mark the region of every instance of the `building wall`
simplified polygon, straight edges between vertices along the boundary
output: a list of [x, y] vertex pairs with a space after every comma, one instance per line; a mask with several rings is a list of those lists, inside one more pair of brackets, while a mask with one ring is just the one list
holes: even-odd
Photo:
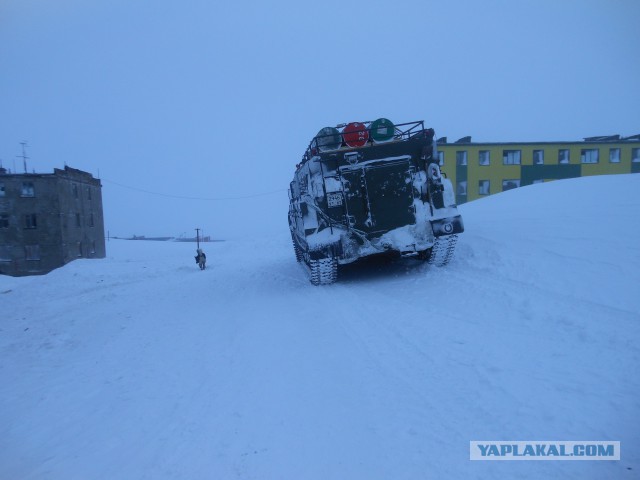
[[44, 274], [78, 257], [101, 258], [105, 256], [104, 228], [100, 182], [88, 173], [66, 167], [62, 170], [55, 169], [54, 174], [9, 174], [0, 171], [0, 273], [14, 275]]
[[[58, 199], [53, 183], [46, 176], [34, 174], [19, 175], [0, 176], [0, 181], [5, 187], [5, 196], [0, 198], [0, 214], [8, 215], [8, 227], [0, 228], [0, 272], [17, 275], [45, 272], [62, 265], [59, 245], [60, 229], [57, 213]], [[28, 192], [23, 191], [23, 185], [29, 186]]]
[[[620, 141], [584, 142], [545, 142], [523, 143], [450, 143], [438, 144], [438, 149], [442, 154], [443, 159], [442, 170], [453, 183], [459, 204], [503, 191], [503, 183], [510, 181], [511, 185], [525, 186], [537, 182], [591, 175], [631, 173], [640, 173], [640, 141], [618, 140]], [[519, 151], [520, 164], [505, 164], [504, 157], [505, 151]], [[597, 163], [585, 163], [592, 153], [587, 153], [584, 159], [582, 153], [588, 150], [598, 151]], [[610, 161], [610, 149], [620, 149], [619, 162]], [[534, 160], [534, 151], [541, 151], [543, 155], [543, 164], [537, 164]], [[488, 152], [489, 164], [484, 166], [480, 161], [480, 152]], [[568, 163], [560, 163], [560, 150], [568, 150]], [[480, 187], [481, 180], [485, 188], [488, 182], [488, 191]], [[466, 165], [461, 161], [466, 153]], [[464, 194], [464, 182], [466, 182], [466, 194]]]
[[58, 198], [60, 199], [59, 212], [61, 227], [61, 245], [64, 264], [77, 258], [104, 258], [106, 254], [104, 228], [103, 211], [100, 182], [89, 174], [66, 167], [65, 171], [55, 170], [58, 178], [57, 186]]

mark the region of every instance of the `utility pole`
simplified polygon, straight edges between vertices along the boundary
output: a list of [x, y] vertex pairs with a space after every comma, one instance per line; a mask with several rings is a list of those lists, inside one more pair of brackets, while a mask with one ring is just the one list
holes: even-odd
[[200, 228], [196, 228], [196, 233], [197, 233], [196, 237], [197, 243], [197, 249], [199, 249], [199, 234]]
[[22, 153], [21, 157], [20, 155], [17, 156], [23, 159], [24, 173], [27, 173], [27, 165], [26, 161], [29, 157], [26, 156], [26, 150], [27, 142], [25, 141], [19, 143], [22, 145]]

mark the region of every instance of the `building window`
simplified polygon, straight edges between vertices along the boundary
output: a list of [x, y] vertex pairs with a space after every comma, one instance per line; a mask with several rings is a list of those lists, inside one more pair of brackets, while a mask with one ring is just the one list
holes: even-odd
[[467, 151], [457, 151], [456, 154], [456, 164], [459, 166], [466, 166], [467, 164]]
[[457, 183], [457, 195], [466, 196], [467, 194], [467, 182], [465, 181], [461, 181]]
[[24, 218], [25, 218], [25, 228], [28, 229], [34, 229], [37, 227], [36, 214], [26, 214]]
[[569, 151], [568, 149], [559, 149], [558, 154], [558, 164], [569, 164], [570, 160]]
[[92, 199], [91, 195], [91, 191], [90, 187], [87, 187], [87, 196], [88, 200], [91, 200]]
[[91, 248], [90, 252], [91, 254], [95, 254], [96, 252], [96, 244], [95, 240], [92, 240], [90, 248]]
[[544, 164], [544, 150], [533, 150], [533, 164], [536, 165], [540, 165]]
[[609, 151], [609, 163], [620, 163], [620, 149], [618, 148], [610, 148]]
[[83, 255], [83, 251], [82, 242], [77, 242], [78, 253], [77, 255], [78, 257], [82, 257]]
[[438, 151], [437, 153], [439, 164], [439, 166], [443, 166], [444, 164], [444, 152], [442, 151]]
[[25, 259], [28, 260], [40, 260], [40, 250], [39, 245], [25, 245]]
[[34, 197], [35, 195], [34, 184], [31, 182], [23, 182], [22, 185], [21, 192], [21, 196], [24, 197]]
[[599, 162], [599, 149], [581, 149], [581, 163], [586, 164], [594, 164]]
[[520, 165], [521, 161], [521, 150], [503, 150], [503, 165]]
[[490, 193], [490, 181], [488, 180], [480, 180], [479, 183], [479, 195], [489, 195]]
[[94, 227], [94, 217], [93, 213], [90, 213], [89, 220], [89, 225], [90, 227]]
[[620, 148], [610, 148], [609, 157], [609, 162], [612, 163], [620, 163], [620, 152], [621, 152]]
[[632, 148], [632, 161], [633, 163], [637, 163], [640, 162], [640, 148]]
[[11, 261], [12, 259], [11, 250], [12, 246], [6, 246], [0, 245], [0, 261]]
[[5, 187], [4, 183], [0, 183], [0, 197], [4, 197], [5, 195]]
[[505, 191], [520, 187], [520, 180], [518, 179], [506, 179], [508, 180], [503, 180], [502, 185], [502, 190]]
[[8, 228], [9, 226], [9, 215], [7, 214], [0, 214], [0, 228]]
[[479, 165], [483, 166], [487, 166], [490, 165], [490, 151], [486, 150], [483, 150], [479, 151]]
[[74, 198], [78, 199], [78, 189], [77, 184], [72, 184], [72, 190]]
[[75, 219], [76, 227], [80, 227], [81, 225], [81, 217], [79, 213], [76, 213], [75, 215]]

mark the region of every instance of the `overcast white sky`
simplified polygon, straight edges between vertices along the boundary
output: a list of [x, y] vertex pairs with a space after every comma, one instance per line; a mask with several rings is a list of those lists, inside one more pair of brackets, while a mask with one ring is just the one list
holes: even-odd
[[[421, 119], [452, 141], [468, 134], [479, 141], [579, 140], [592, 135], [640, 133], [639, 0], [441, 1], [307, 1], [115, 0], [0, 0], [0, 158], [4, 167], [22, 172], [20, 141], [28, 141], [29, 170], [48, 173], [67, 164], [102, 177], [106, 228], [113, 235], [192, 235], [196, 226], [221, 239], [287, 228], [287, 194], [294, 168], [311, 138], [324, 126], [386, 117], [398, 123]], [[224, 199], [266, 193], [256, 198]], [[162, 194], [143, 193], [120, 185]], [[193, 200], [168, 196], [202, 198]]]

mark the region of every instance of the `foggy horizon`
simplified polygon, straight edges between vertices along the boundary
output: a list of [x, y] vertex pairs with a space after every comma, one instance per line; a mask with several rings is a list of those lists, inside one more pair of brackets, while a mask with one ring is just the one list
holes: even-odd
[[4, 74], [0, 76], [0, 157], [3, 166], [21, 174], [21, 141], [27, 141], [28, 170], [46, 174], [65, 165], [89, 172], [102, 180], [105, 228], [113, 236], [176, 236], [200, 228], [215, 238], [233, 238], [286, 229], [287, 189], [295, 168], [312, 137], [324, 126], [386, 117], [397, 123], [420, 120], [451, 142], [468, 135], [476, 142], [578, 141], [590, 136], [619, 134], [624, 137], [640, 133], [637, 48], [640, 4], [632, 1], [452, 2], [373, 2], [363, 6], [330, 1], [320, 7], [284, 1], [267, 5], [244, 1], [225, 4], [193, 0], [178, 5], [171, 2], [85, 2], [62, 0], [53, 5], [35, 0], [7, 0], [0, 7], [0, 60]]

